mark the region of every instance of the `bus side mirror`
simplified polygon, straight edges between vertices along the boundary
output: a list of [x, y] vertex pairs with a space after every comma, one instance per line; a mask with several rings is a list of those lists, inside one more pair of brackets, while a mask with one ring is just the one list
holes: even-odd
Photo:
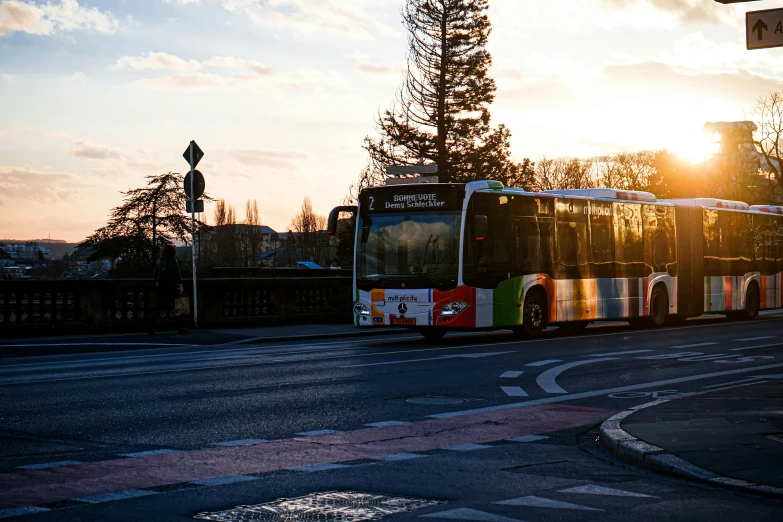
[[487, 236], [488, 230], [488, 219], [486, 215], [475, 215], [474, 218], [474, 239], [477, 241], [484, 241]]
[[328, 219], [327, 234], [331, 236], [336, 235], [338, 220], [340, 213], [345, 212], [355, 214], [358, 210], [357, 206], [338, 206], [333, 209], [330, 213]]

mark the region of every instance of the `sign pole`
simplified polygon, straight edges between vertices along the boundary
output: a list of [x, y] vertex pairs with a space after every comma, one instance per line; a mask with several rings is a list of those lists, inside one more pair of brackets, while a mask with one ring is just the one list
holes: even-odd
[[194, 152], [194, 147], [195, 143], [191, 140], [189, 148], [190, 154], [190, 169], [191, 173], [190, 180], [191, 206], [191, 237], [192, 271], [193, 293], [194, 319], [194, 326], [198, 329], [198, 305], [197, 282], [197, 276], [196, 249], [195, 244], [196, 240], [195, 233], [195, 216], [196, 202], [194, 186], [195, 175], [191, 174], [195, 171]]

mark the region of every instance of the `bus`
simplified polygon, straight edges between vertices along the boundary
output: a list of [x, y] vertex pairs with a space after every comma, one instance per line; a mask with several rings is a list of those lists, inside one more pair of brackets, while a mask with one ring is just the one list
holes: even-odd
[[450, 330], [479, 329], [510, 329], [519, 334], [534, 336], [550, 325], [579, 330], [594, 321], [624, 320], [636, 325], [659, 326], [699, 315], [715, 313], [753, 320], [761, 310], [783, 307], [783, 206], [751, 206], [741, 202], [704, 198], [659, 200], [652, 193], [601, 188], [537, 192], [505, 187], [498, 181], [477, 181], [465, 183], [419, 183], [412, 177], [409, 183], [372, 187], [361, 191], [357, 206], [335, 208], [329, 216], [329, 233], [334, 235], [341, 212], [356, 213], [353, 320], [357, 327], [398, 326], [417, 330], [430, 339], [439, 339]]

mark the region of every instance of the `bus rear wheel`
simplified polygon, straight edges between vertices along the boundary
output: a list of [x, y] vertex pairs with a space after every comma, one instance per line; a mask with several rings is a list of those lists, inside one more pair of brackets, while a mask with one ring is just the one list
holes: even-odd
[[547, 327], [546, 300], [538, 291], [530, 291], [525, 298], [521, 330], [526, 335], [531, 337], [539, 335], [543, 329]]
[[666, 322], [669, 314], [668, 315], [669, 302], [667, 292], [660, 286], [656, 286], [653, 290], [650, 300], [649, 308], [650, 312], [648, 320], [650, 325], [657, 327], [663, 326]]
[[428, 328], [423, 328], [418, 331], [426, 340], [431, 341], [436, 341], [442, 339], [447, 333], [445, 329], [441, 328]]
[[748, 288], [746, 295], [745, 308], [742, 315], [743, 319], [753, 320], [758, 316], [760, 308], [760, 292], [758, 286], [753, 282]]

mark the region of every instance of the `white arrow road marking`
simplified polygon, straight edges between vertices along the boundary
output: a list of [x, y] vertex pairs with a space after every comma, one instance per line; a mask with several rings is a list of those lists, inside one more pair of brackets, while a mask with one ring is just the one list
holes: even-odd
[[569, 369], [575, 367], [588, 364], [619, 359], [616, 357], [605, 357], [607, 358], [602, 358], [578, 361], [568, 363], [551, 368], [539, 375], [536, 380], [537, 384], [546, 392], [549, 393], [566, 394], [568, 392], [556, 384], [556, 379], [560, 374]]
[[589, 484], [590, 485], [579, 486], [558, 490], [562, 493], [573, 493], [593, 495], [620, 496], [627, 497], [650, 498], [658, 498], [651, 495], [649, 495], [621, 490], [597, 485]]
[[518, 378], [521, 374], [525, 373], [522, 371], [507, 371], [500, 375], [500, 378]]
[[535, 367], [544, 366], [552, 363], [561, 362], [561, 360], [541, 360], [543, 361], [538, 361], [526, 364], [526, 366], [533, 367]]
[[511, 353], [515, 351], [507, 351], [505, 352], [489, 352], [468, 354], [446, 355], [430, 358], [394, 361], [375, 363], [357, 365], [343, 366], [343, 368], [352, 368], [374, 366], [422, 362], [426, 361], [443, 360], [461, 358], [465, 358], [474, 359]]
[[468, 508], [459, 508], [425, 515], [419, 517], [448, 519], [459, 520], [466, 520], [484, 522], [521, 522], [518, 520]]
[[519, 397], [527, 397], [528, 395], [521, 387], [509, 386], [501, 386], [501, 388], [508, 396]]
[[772, 369], [783, 368], [783, 364], [774, 364], [702, 374], [636, 384], [612, 388], [575, 393], [520, 402], [467, 410], [457, 411], [428, 415], [429, 418], [445, 418], [510, 409], [521, 408], [543, 404], [551, 404], [570, 401], [622, 392], [655, 388], [679, 383], [695, 381]]
[[497, 502], [493, 504], [502, 505], [521, 506], [547, 508], [560, 509], [584, 510], [599, 511], [604, 511], [600, 509], [570, 503], [558, 501], [535, 496], [526, 496], [518, 498]]

